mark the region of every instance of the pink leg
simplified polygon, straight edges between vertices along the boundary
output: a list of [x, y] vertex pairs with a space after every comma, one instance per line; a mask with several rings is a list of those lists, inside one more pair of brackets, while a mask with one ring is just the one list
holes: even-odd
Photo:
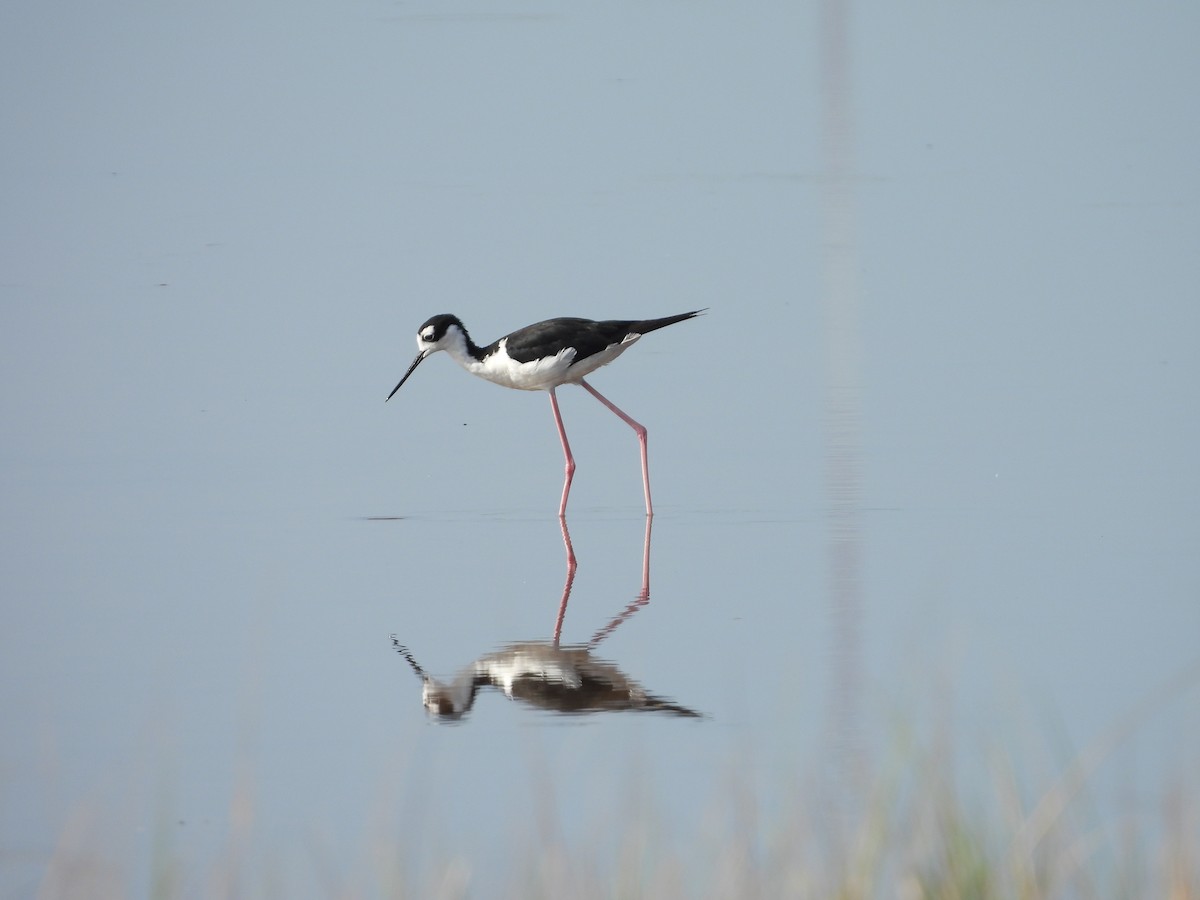
[[587, 644], [587, 649], [593, 649], [609, 636], [617, 627], [634, 614], [642, 607], [648, 604], [650, 591], [649, 582], [650, 541], [653, 518], [647, 516], [643, 553], [642, 576], [643, 574], [642, 590], [632, 602], [619, 614], [606, 625], [594, 634]]
[[637, 434], [640, 446], [642, 473], [647, 517], [652, 517], [653, 513], [648, 474], [647, 429], [621, 410], [584, 380], [580, 379], [579, 383], [597, 399], [632, 428]]
[[575, 557], [565, 517], [559, 519], [567, 555], [567, 572], [553, 634], [553, 645], [556, 649], [560, 643], [562, 628], [577, 566]]
[[[576, 465], [572, 455], [558, 406], [555, 389], [551, 388], [549, 392], [553, 414], [565, 457], [565, 480], [558, 515], [560, 519], [565, 519], [565, 513], [570, 489]], [[567, 543], [569, 564], [574, 562], [574, 555], [568, 538]]]

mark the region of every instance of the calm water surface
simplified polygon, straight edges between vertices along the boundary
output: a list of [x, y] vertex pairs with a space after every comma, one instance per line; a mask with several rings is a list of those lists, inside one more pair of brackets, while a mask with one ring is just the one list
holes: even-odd
[[[1, 32], [11, 134], [0, 155], [6, 177], [0, 305], [2, 552], [0, 893], [177, 893], [318, 895], [414, 883], [447, 897], [522, 882], [547, 847], [567, 847], [603, 875], [630, 840], [698, 871], [745, 833], [766, 847], [802, 792], [853, 795], [857, 775], [936, 742], [965, 795], [991, 796], [999, 759], [1034, 800], [1080, 752], [1133, 723], [1089, 779], [1084, 802], [1101, 829], [1158, 821], [1162, 791], [1191, 784], [1200, 736], [1195, 671], [1200, 620], [1200, 418], [1196, 117], [1178, 113], [1196, 80], [1200, 17], [1188, 6], [1100, 13], [1089, 6], [862, 9], [852, 20], [840, 141], [828, 142], [819, 60], [829, 35], [806, 6], [654, 6], [453, 8], [364, 3], [357, 6], [131, 12], [15, 10]], [[578, 463], [568, 522], [579, 565], [569, 592], [557, 507], [563, 465], [547, 399], [473, 381], [443, 356], [428, 361], [390, 404], [382, 401], [412, 357], [416, 326], [436, 312], [457, 312], [480, 343], [550, 315], [641, 318], [706, 307], [708, 315], [652, 335], [592, 380], [648, 428], [656, 514], [648, 552], [635, 438], [584, 391], [559, 392]], [[419, 671], [448, 690], [453, 724], [426, 713]], [[839, 190], [829, 191], [830, 152], [841, 153]]]

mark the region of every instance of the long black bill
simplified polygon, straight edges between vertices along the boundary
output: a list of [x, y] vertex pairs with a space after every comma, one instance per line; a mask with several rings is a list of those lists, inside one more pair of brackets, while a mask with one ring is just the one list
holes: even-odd
[[401, 644], [394, 633], [391, 637], [394, 649], [405, 659], [417, 675], [423, 681], [428, 680], [428, 677], [422, 668], [416, 661], [407, 647]]
[[419, 353], [403, 377], [388, 396], [388, 401], [400, 388], [426, 356], [424, 353]]

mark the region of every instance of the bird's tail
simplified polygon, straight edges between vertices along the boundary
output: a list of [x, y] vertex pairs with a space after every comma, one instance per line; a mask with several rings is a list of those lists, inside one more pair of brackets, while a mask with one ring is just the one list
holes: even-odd
[[660, 318], [643, 320], [633, 323], [630, 330], [640, 334], [645, 334], [695, 317], [707, 311], [703, 309]]

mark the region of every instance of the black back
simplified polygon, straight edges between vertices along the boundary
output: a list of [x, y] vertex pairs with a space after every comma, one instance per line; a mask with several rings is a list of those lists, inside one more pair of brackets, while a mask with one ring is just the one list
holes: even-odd
[[[696, 316], [700, 310], [662, 318], [643, 320], [617, 320], [595, 321], [581, 318], [563, 317], [546, 320], [506, 335], [508, 355], [519, 363], [556, 355], [568, 347], [576, 350], [574, 364], [621, 342], [630, 334], [644, 334]], [[481, 358], [496, 351], [499, 346], [499, 340], [483, 349]]]

